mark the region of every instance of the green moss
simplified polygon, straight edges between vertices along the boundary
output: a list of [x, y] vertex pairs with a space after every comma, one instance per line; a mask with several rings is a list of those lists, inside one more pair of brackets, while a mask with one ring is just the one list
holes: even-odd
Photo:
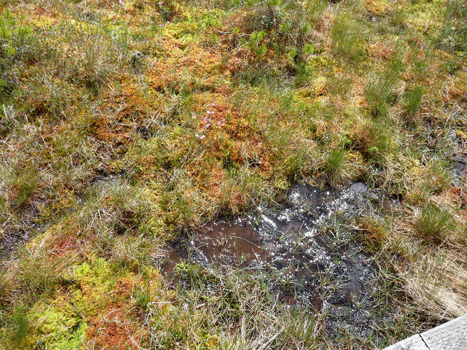
[[89, 316], [93, 316], [100, 311], [98, 309], [108, 301], [104, 296], [105, 293], [111, 290], [114, 282], [113, 278], [114, 274], [111, 269], [109, 263], [100, 258], [90, 264], [86, 262], [75, 268], [74, 274], [70, 278], [76, 279], [79, 288], [74, 288], [71, 293], [73, 301], [73, 305], [83, 313]]
[[78, 349], [86, 338], [85, 334], [88, 326], [83, 321], [75, 309], [63, 298], [59, 298], [54, 300], [51, 305], [50, 300], [42, 300], [35, 304], [28, 314], [28, 321], [35, 326], [35, 330], [33, 336], [36, 346], [40, 345], [48, 349], [55, 350]]
[[98, 258], [92, 265], [86, 262], [79, 266], [75, 268], [74, 273], [74, 277], [79, 280], [85, 282], [89, 283], [95, 286], [104, 283], [105, 278], [112, 274], [108, 262], [101, 258]]
[[35, 327], [29, 338], [29, 342], [37, 345], [46, 346], [47, 349], [75, 349], [80, 347], [85, 339], [85, 335], [87, 328], [86, 320], [98, 313], [100, 307], [107, 301], [104, 297], [104, 293], [111, 289], [112, 279], [110, 278], [113, 274], [107, 262], [102, 259], [97, 259], [94, 263], [90, 264], [86, 262], [75, 268], [74, 272], [71, 276], [67, 276], [69, 280], [77, 282], [69, 286], [69, 293], [65, 294], [58, 292], [53, 300], [45, 299], [41, 299], [32, 307], [27, 316], [29, 323]]
[[[44, 346], [48, 349], [78, 349], [86, 340], [86, 333], [89, 327], [100, 320], [99, 314], [112, 305], [112, 309], [126, 306], [127, 300], [131, 293], [131, 287], [121, 286], [120, 292], [115, 294], [108, 293], [115, 290], [117, 282], [130, 281], [130, 286], [136, 282], [133, 273], [128, 271], [123, 274], [115, 274], [110, 263], [100, 258], [90, 263], [86, 262], [74, 268], [74, 272], [65, 278], [73, 283], [68, 285], [66, 291], [58, 290], [51, 299], [41, 299], [34, 304], [27, 314], [28, 324], [32, 325], [27, 341], [28, 344], [34, 344], [38, 346]], [[144, 270], [147, 276], [155, 276], [154, 271]]]

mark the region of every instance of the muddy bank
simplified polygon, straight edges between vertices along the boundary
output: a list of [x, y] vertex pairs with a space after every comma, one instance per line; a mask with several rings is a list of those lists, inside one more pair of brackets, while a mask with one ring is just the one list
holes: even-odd
[[214, 267], [222, 269], [239, 268], [257, 273], [267, 272], [271, 277], [272, 289], [278, 299], [290, 307], [305, 307], [311, 310], [327, 313], [327, 331], [337, 336], [339, 328], [360, 336], [378, 336], [373, 329], [372, 308], [376, 306], [372, 299], [376, 286], [376, 274], [372, 267], [372, 260], [354, 240], [354, 233], [345, 223], [364, 212], [368, 214], [374, 211], [377, 206], [395, 204], [396, 200], [386, 200], [382, 203], [378, 194], [369, 190], [365, 183], [354, 183], [349, 188], [339, 192], [328, 190], [322, 190], [305, 185], [295, 186], [288, 195], [288, 203], [280, 210], [263, 207], [259, 207], [249, 215], [231, 220], [221, 220], [191, 234], [185, 239], [170, 249], [169, 259], [161, 263], [161, 268], [169, 280], [175, 277], [173, 269], [178, 262], [188, 260], [199, 264], [207, 268]]

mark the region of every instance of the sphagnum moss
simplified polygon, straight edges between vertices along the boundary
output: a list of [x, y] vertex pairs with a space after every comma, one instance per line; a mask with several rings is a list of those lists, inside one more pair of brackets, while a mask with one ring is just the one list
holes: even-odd
[[[381, 209], [381, 222], [360, 225], [379, 266], [388, 265], [390, 270], [382, 270], [381, 304], [397, 297], [398, 312], [420, 326], [427, 314], [435, 321], [452, 317], [465, 310], [466, 293], [461, 255], [465, 254], [465, 159], [461, 160], [465, 143], [465, 56], [463, 10], [456, 1], [416, 2], [351, 1], [337, 4], [320, 1], [293, 2], [185, 1], [105, 1], [71, 2], [34, 0], [21, 5], [5, 0], [0, 3], [0, 239], [4, 252], [13, 252], [2, 265], [0, 288], [0, 348], [14, 342], [18, 347], [39, 346], [114, 346], [116, 341], [132, 346], [231, 348], [332, 346], [324, 331], [323, 316], [283, 310], [273, 302], [264, 283], [239, 273], [217, 278], [215, 293], [203, 287], [167, 292], [159, 277], [154, 285], [149, 270], [155, 259], [164, 255], [164, 245], [183, 231], [198, 227], [216, 216], [243, 212], [261, 202], [273, 203], [295, 182], [308, 181], [320, 186], [341, 186], [355, 180], [364, 181], [401, 202], [390, 210]], [[99, 283], [111, 296], [79, 299], [96, 310], [91, 317], [63, 302], [66, 296], [86, 293], [87, 279], [78, 273], [86, 266], [107, 271]], [[396, 321], [384, 331], [388, 343], [406, 335]], [[132, 329], [117, 340], [94, 332], [102, 325], [112, 330]], [[13, 248], [19, 237], [30, 238], [23, 248]], [[373, 348], [372, 341], [362, 339], [361, 348]], [[440, 285], [450, 284], [449, 301]], [[117, 290], [129, 300], [128, 304], [114, 295]], [[453, 181], [450, 169], [454, 166], [460, 172]], [[194, 337], [185, 337], [187, 328]], [[438, 262], [437, 256], [450, 257]]]

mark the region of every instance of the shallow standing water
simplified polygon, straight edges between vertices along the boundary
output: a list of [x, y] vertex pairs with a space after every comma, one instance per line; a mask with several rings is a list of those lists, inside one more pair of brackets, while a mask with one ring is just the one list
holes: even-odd
[[170, 278], [173, 268], [178, 262], [187, 259], [207, 267], [215, 265], [224, 268], [238, 268], [274, 272], [277, 297], [287, 306], [304, 307], [327, 314], [326, 324], [329, 332], [334, 333], [343, 328], [361, 337], [375, 335], [372, 327], [371, 308], [375, 307], [372, 297], [376, 286], [376, 275], [372, 267], [372, 259], [352, 239], [355, 234], [340, 223], [373, 208], [372, 202], [377, 198], [376, 193], [371, 192], [364, 183], [353, 183], [349, 188], [339, 192], [322, 190], [305, 185], [296, 185], [288, 194], [288, 204], [280, 210], [263, 207], [259, 207], [249, 215], [231, 220], [221, 220], [191, 234], [184, 244], [185, 248], [176, 247], [171, 249], [169, 259], [162, 263], [162, 270]]

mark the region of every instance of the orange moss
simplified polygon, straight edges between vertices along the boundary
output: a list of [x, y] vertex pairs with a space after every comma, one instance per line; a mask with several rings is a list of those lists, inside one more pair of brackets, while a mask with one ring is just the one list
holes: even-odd
[[394, 52], [394, 50], [390, 47], [384, 43], [378, 42], [379, 43], [372, 44], [368, 46], [369, 52], [372, 56], [381, 59], [390, 60]]
[[186, 66], [189, 72], [198, 77], [202, 77], [204, 76], [211, 75], [219, 70], [220, 60], [220, 53], [215, 51], [214, 49], [206, 49], [198, 46], [190, 47], [189, 55], [184, 57], [180, 59], [179, 64], [183, 66]]
[[460, 101], [461, 102], [467, 102], [467, 74], [463, 73], [461, 73], [456, 79], [454, 83], [454, 86], [449, 90], [449, 94], [452, 98]]
[[103, 90], [99, 97], [102, 101], [100, 108], [103, 112], [89, 124], [89, 131], [95, 135], [96, 139], [109, 143], [121, 153], [125, 152], [127, 148], [134, 140], [133, 133], [137, 128], [146, 124], [149, 115], [159, 113], [158, 105], [148, 99], [136, 85], [132, 82], [130, 77], [124, 76], [119, 77], [120, 85], [118, 88], [108, 89]]
[[228, 84], [224, 84], [216, 88], [216, 93], [221, 95], [224, 97], [231, 97], [234, 91], [232, 87]]
[[132, 324], [125, 315], [126, 309], [123, 313], [121, 310], [116, 310], [112, 314], [112, 319], [106, 319], [92, 325], [88, 331], [87, 336], [91, 338], [91, 344], [97, 348], [114, 349], [121, 349], [125, 348], [136, 349], [140, 348], [140, 339], [135, 337], [136, 330], [132, 326]]
[[121, 7], [117, 0], [91, 0], [88, 2], [88, 6], [110, 9], [116, 7]]
[[200, 159], [199, 162], [194, 163], [187, 167], [191, 177], [193, 178], [198, 187], [202, 188], [207, 190], [209, 196], [217, 201], [217, 198], [220, 194], [220, 187], [225, 179], [226, 175], [222, 165], [217, 162], [207, 161], [209, 160]]
[[[22, 21], [24, 18], [27, 19], [28, 24], [34, 24], [39, 26], [45, 24], [55, 24], [61, 19], [67, 18], [67, 16], [57, 11], [51, 6], [46, 7], [35, 5], [29, 4], [32, 6], [28, 6], [20, 7], [16, 8], [14, 12], [19, 20]], [[4, 10], [0, 5], [0, 11]]]
[[66, 237], [63, 241], [58, 242], [58, 244], [54, 246], [53, 250], [50, 252], [56, 254], [57, 256], [61, 256], [64, 255], [73, 250], [76, 249], [75, 244], [76, 240], [70, 237]]
[[137, 319], [132, 306], [129, 302], [134, 287], [134, 282], [127, 279], [120, 279], [117, 283], [114, 290], [109, 294], [108, 302], [103, 301], [98, 314], [93, 317], [87, 322], [88, 327], [87, 335], [93, 345], [99, 348], [132, 348], [136, 349], [140, 348], [141, 343], [141, 330], [143, 326]]
[[32, 13], [29, 18], [34, 18], [39, 20], [45, 17], [52, 23], [55, 23], [56, 21], [57, 16], [56, 12], [52, 9], [46, 9], [42, 7], [39, 6], [35, 6]]
[[384, 242], [387, 238], [386, 239], [386, 234], [383, 228], [377, 223], [371, 220], [360, 221], [359, 226], [360, 230], [362, 231], [365, 237], [365, 244], [370, 245], [379, 245]]
[[100, 116], [96, 121], [92, 123], [90, 132], [91, 131], [98, 140], [104, 141], [107, 143], [111, 143], [115, 145], [127, 142], [128, 143], [134, 140], [133, 139], [130, 133], [132, 129], [126, 125], [122, 125], [118, 119], [116, 123], [112, 123], [106, 116]]
[[[254, 160], [259, 162], [254, 165], [265, 171], [271, 168], [266, 140], [255, 130], [251, 126], [246, 115], [219, 96], [215, 99], [216, 103], [212, 106], [206, 107], [207, 113], [201, 117], [196, 130], [197, 134], [202, 134], [207, 137], [199, 142], [207, 148], [208, 154], [212, 154], [221, 162], [228, 161], [234, 164], [242, 165], [247, 161], [246, 157], [256, 154], [260, 159]], [[261, 118], [258, 116], [257, 121]], [[202, 103], [203, 97], [200, 101]]]
[[249, 66], [249, 62], [253, 59], [253, 55], [250, 49], [245, 47], [241, 47], [232, 54], [224, 68], [223, 67], [224, 72], [228, 71], [232, 75], [241, 71]]
[[365, 0], [363, 3], [364, 7], [368, 10], [367, 11], [373, 14], [387, 14], [388, 10], [388, 6], [384, 1], [380, 0]]
[[[244, 29], [245, 21], [246, 16], [248, 15], [248, 11], [244, 9], [240, 9], [240, 10], [234, 13], [227, 18], [226, 18], [224, 22], [226, 25], [223, 26], [222, 29], [223, 32], [230, 32], [235, 28], [240, 28]], [[242, 32], [238, 34], [243, 34], [243, 32]]]
[[193, 89], [195, 87], [202, 90], [212, 90], [225, 81], [224, 77], [221, 73], [221, 58], [220, 53], [210, 49], [201, 48], [195, 45], [191, 46], [184, 52], [180, 50], [181, 44], [173, 40], [164, 40], [162, 44], [164, 48], [168, 53], [168, 59], [159, 61], [154, 67], [149, 76], [150, 85], [155, 90], [159, 92], [170, 90], [178, 92], [184, 85]]
[[444, 197], [456, 207], [459, 211], [459, 213], [464, 220], [467, 220], [467, 213], [465, 209], [467, 208], [467, 195], [462, 188], [453, 186], [448, 189], [448, 190], [443, 193], [445, 194], [441, 194], [440, 197]]

